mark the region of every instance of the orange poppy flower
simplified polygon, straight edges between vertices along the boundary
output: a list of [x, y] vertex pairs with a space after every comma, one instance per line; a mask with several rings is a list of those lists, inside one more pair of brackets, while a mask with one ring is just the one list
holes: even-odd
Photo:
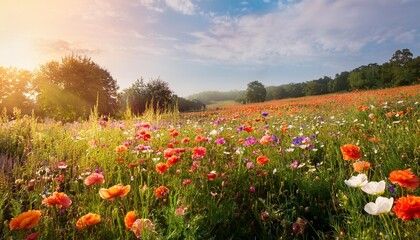
[[189, 143], [190, 142], [190, 138], [183, 138], [181, 141], [181, 143]]
[[89, 186], [96, 183], [101, 183], [101, 184], [105, 182], [104, 177], [102, 174], [97, 173], [93, 173], [91, 174], [87, 177], [85, 179], [84, 184], [88, 186]]
[[155, 191], [156, 196], [159, 198], [165, 198], [167, 197], [169, 193], [169, 189], [168, 188], [164, 186], [159, 186], [161, 187], [158, 187]]
[[127, 146], [123, 145], [119, 145], [121, 146], [117, 146], [116, 149], [116, 153], [123, 153], [127, 151], [128, 150]]
[[353, 165], [354, 171], [361, 173], [363, 173], [369, 170], [371, 166], [371, 164], [369, 162], [365, 161], [360, 161], [353, 163]]
[[125, 226], [129, 229], [131, 229], [132, 226], [135, 220], [137, 219], [135, 211], [129, 211], [126, 215], [124, 219]]
[[196, 143], [203, 142], [207, 141], [207, 138], [204, 136], [198, 135], [195, 137], [195, 141]]
[[419, 186], [419, 178], [411, 172], [411, 169], [406, 169], [408, 170], [396, 170], [391, 172], [389, 178], [390, 181], [395, 184], [395, 183], [401, 186], [402, 187], [406, 187], [407, 189], [414, 190]]
[[78, 220], [76, 223], [76, 227], [80, 229], [84, 228], [85, 227], [89, 227], [94, 225], [100, 222], [101, 220], [101, 218], [99, 214], [89, 213], [78, 219]]
[[264, 165], [268, 163], [269, 162], [269, 158], [265, 156], [259, 156], [257, 159], [257, 164], [262, 165]]
[[344, 161], [345, 160], [355, 160], [360, 159], [361, 155], [360, 148], [357, 146], [351, 144], [347, 144], [343, 146], [340, 149], [342, 153]]
[[130, 184], [125, 186], [121, 184], [117, 184], [119, 185], [115, 185], [107, 189], [103, 188], [102, 187], [99, 191], [99, 193], [102, 199], [114, 200], [117, 197], [123, 197], [127, 195], [131, 188]]
[[401, 220], [407, 221], [413, 218], [418, 219], [420, 218], [420, 197], [411, 195], [406, 196], [408, 197], [402, 197], [396, 200], [395, 203], [393, 210], [398, 218], [403, 219]]
[[159, 174], [163, 174], [167, 171], [168, 167], [169, 166], [165, 163], [159, 163], [157, 164], [156, 165], [156, 170]]
[[42, 204], [49, 206], [52, 206], [57, 205], [59, 208], [64, 207], [68, 208], [71, 204], [72, 202], [70, 198], [65, 194], [61, 192], [54, 192], [53, 195], [43, 199]]
[[20, 214], [16, 217], [11, 219], [9, 226], [10, 230], [19, 229], [29, 229], [34, 227], [40, 220], [41, 215], [41, 211], [37, 210], [30, 210]]

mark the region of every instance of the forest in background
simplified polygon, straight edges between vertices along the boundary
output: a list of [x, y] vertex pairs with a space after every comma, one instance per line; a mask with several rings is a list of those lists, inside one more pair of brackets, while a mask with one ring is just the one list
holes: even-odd
[[[300, 83], [290, 83], [277, 86], [269, 86], [265, 87], [266, 91], [266, 101], [273, 100], [306, 96], [352, 91], [357, 89], [362, 90], [388, 88], [407, 85], [420, 84], [420, 55], [414, 58], [409, 49], [403, 49], [395, 52], [388, 62], [382, 64], [372, 63], [358, 67], [350, 71], [345, 71], [336, 74], [333, 78], [328, 76]], [[207, 91], [191, 95], [186, 98], [191, 99], [197, 99], [206, 104], [209, 104], [220, 101], [227, 101], [231, 100], [239, 102], [246, 102], [246, 96], [247, 90], [240, 90], [222, 92], [218, 91]]]

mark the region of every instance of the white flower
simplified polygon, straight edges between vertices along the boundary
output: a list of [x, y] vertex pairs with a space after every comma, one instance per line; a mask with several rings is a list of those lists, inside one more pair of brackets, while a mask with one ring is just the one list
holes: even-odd
[[367, 176], [364, 174], [360, 174], [356, 176], [353, 176], [349, 179], [348, 180], [344, 180], [345, 184], [351, 187], [361, 187], [368, 183]]
[[368, 213], [372, 215], [378, 215], [389, 212], [391, 209], [393, 205], [394, 200], [392, 197], [388, 199], [389, 198], [382, 197], [378, 197], [375, 202], [376, 203], [371, 202], [367, 203], [364, 208], [364, 210]]
[[366, 193], [373, 195], [379, 195], [383, 194], [385, 190], [385, 186], [386, 184], [384, 180], [383, 180], [379, 182], [374, 181], [370, 182], [369, 182], [361, 187], [361, 190]]
[[217, 130], [213, 130], [208, 134], [211, 135], [217, 135], [218, 134]]

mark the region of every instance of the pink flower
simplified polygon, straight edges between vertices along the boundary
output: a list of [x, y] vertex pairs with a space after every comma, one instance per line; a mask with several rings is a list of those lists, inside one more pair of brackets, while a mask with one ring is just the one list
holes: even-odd
[[104, 176], [101, 174], [97, 173], [93, 173], [91, 174], [87, 177], [86, 177], [84, 182], [85, 184], [85, 185], [89, 186], [96, 183], [100, 183], [100, 184], [104, 183]]
[[131, 232], [132, 230], [138, 239], [142, 238], [143, 232], [146, 231], [154, 231], [154, 225], [151, 221], [151, 220], [141, 218], [143, 219], [137, 219], [133, 224], [132, 223]]

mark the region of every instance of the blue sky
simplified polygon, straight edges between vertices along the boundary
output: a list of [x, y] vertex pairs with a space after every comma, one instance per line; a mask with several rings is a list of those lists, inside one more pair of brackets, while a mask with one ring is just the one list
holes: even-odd
[[1, 0], [0, 5], [0, 66], [14, 66], [32, 70], [49, 61], [58, 59], [69, 54], [87, 55], [102, 67], [107, 69], [118, 82], [121, 90], [128, 87], [141, 76], [147, 81], [158, 77], [169, 83], [170, 88], [178, 95], [185, 96], [206, 90], [243, 90], [249, 82], [257, 80], [268, 86], [276, 86], [292, 82], [303, 82], [338, 73], [366, 64], [387, 62], [397, 49], [408, 48], [416, 56], [420, 55], [420, 23], [419, 19], [420, 1], [414, 0], [245, 0], [115, 0], [75, 0], [71, 1], [47, 0], [28, 1], [24, 0]]

